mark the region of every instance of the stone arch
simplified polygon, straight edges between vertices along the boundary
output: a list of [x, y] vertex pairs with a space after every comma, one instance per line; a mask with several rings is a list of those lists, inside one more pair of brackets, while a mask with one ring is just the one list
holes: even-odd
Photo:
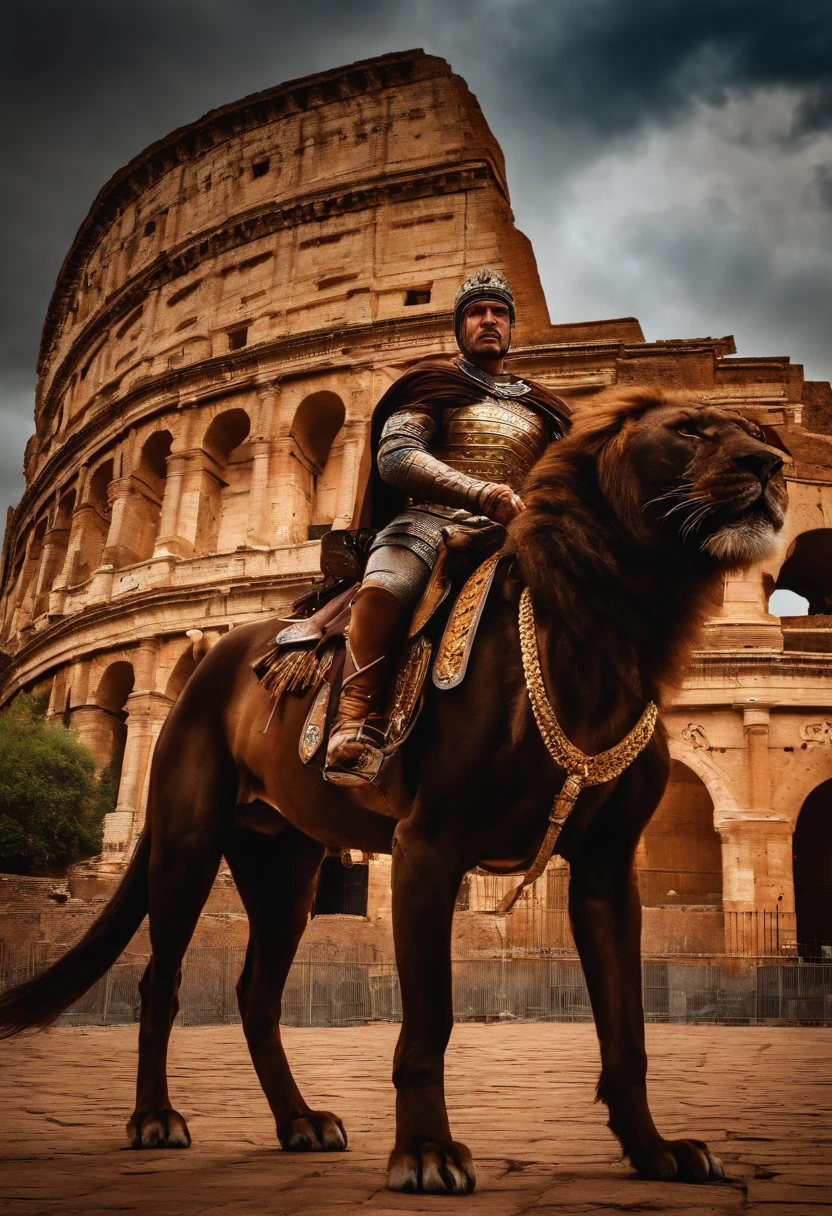
[[70, 531], [76, 496], [75, 488], [71, 488], [60, 497], [53, 522], [46, 534], [38, 582], [35, 615], [48, 611], [50, 593], [56, 579], [63, 569], [69, 541]]
[[707, 749], [690, 746], [671, 737], [668, 741], [668, 746], [671, 757], [693, 771], [702, 781], [706, 787], [713, 804], [715, 825], [718, 826], [723, 817], [735, 817], [740, 811], [739, 805], [729, 788], [724, 774], [711, 757]]
[[14, 631], [16, 610], [20, 601], [23, 585], [23, 577], [26, 554], [26, 537], [18, 545], [12, 561], [10, 562], [9, 591], [6, 601], [3, 625], [3, 636]]
[[795, 751], [787, 770], [772, 792], [772, 807], [778, 817], [794, 827], [802, 805], [814, 788], [832, 778], [832, 713], [814, 722], [804, 723], [802, 733], [817, 741], [805, 740], [799, 751]]
[[[770, 606], [774, 612], [780, 608], [785, 650], [828, 652], [832, 647], [832, 527], [803, 531], [791, 542], [775, 583]], [[784, 609], [777, 603], [778, 593], [789, 592], [806, 602], [806, 612], [799, 611], [799, 601]]]
[[785, 559], [778, 574], [775, 585], [775, 590], [791, 590], [809, 601], [809, 615], [832, 615], [832, 527], [802, 531], [789, 545]]
[[352, 863], [346, 867], [340, 857], [325, 857], [319, 872], [315, 898], [311, 916], [330, 915], [346, 915], [366, 917], [368, 906], [369, 866], [367, 862]]
[[126, 700], [132, 691], [135, 679], [133, 665], [125, 660], [116, 660], [108, 665], [98, 683], [94, 699], [95, 704], [113, 714], [120, 714], [125, 713]]
[[116, 660], [107, 667], [98, 684], [95, 696], [95, 703], [104, 713], [101, 717], [101, 733], [109, 732], [109, 755], [103, 766], [109, 770], [110, 778], [115, 788], [119, 787], [127, 737], [127, 701], [133, 689], [135, 678], [133, 665], [125, 660]]
[[167, 475], [167, 460], [171, 452], [173, 436], [169, 429], [154, 431], [143, 444], [133, 476], [124, 483], [122, 515], [115, 530], [114, 544], [108, 544], [108, 555], [113, 549], [112, 562], [118, 567], [148, 560], [153, 554], [158, 535]]
[[111, 514], [108, 491], [114, 472], [114, 460], [109, 458], [98, 465], [89, 478], [82, 503], [76, 512], [80, 517], [77, 525], [76, 542], [67, 581], [69, 585], [76, 585], [86, 580], [100, 566], [111, 523]]
[[127, 734], [127, 701], [134, 686], [134, 670], [132, 664], [123, 659], [115, 659], [105, 667], [96, 684], [88, 704], [74, 706], [70, 712], [70, 726], [95, 757], [99, 770], [108, 768], [114, 785], [118, 785]]
[[296, 410], [290, 429], [291, 449], [299, 464], [302, 487], [301, 503], [305, 505], [305, 527], [302, 521], [298, 530], [309, 539], [317, 539], [330, 528], [335, 517], [337, 497], [343, 460], [343, 443], [340, 439], [346, 413], [343, 401], [335, 392], [319, 391], [305, 397]]
[[233, 408], [216, 415], [206, 430], [202, 445], [206, 460], [200, 503], [195, 546], [196, 553], [229, 552], [246, 546], [248, 519], [248, 509], [252, 472], [252, 450], [248, 442], [251, 426], [249, 414], [243, 408]]
[[177, 700], [189, 678], [196, 669], [198, 663], [193, 654], [193, 647], [190, 643], [185, 651], [179, 657], [167, 681], [164, 695], [171, 701]]
[[656, 906], [689, 904], [722, 905], [722, 865], [720, 837], [714, 825], [714, 804], [706, 784], [693, 768], [678, 759], [672, 759], [668, 784], [659, 806], [645, 829], [638, 847], [636, 859], [643, 906]]
[[42, 554], [48, 525], [48, 516], [44, 513], [35, 523], [26, 549], [24, 561], [20, 576], [18, 596], [19, 616], [15, 626], [19, 629], [30, 623], [35, 613], [35, 599]]
[[798, 948], [801, 957], [819, 959], [832, 958], [832, 777], [814, 787], [805, 799], [798, 816], [793, 838], [793, 869]]

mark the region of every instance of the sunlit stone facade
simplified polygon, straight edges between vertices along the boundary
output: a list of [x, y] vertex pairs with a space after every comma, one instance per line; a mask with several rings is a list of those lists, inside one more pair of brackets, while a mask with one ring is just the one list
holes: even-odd
[[[827, 384], [807, 383], [787, 358], [737, 359], [731, 338], [646, 342], [635, 319], [551, 326], [530, 244], [513, 225], [502, 155], [472, 94], [444, 61], [416, 52], [388, 56], [285, 85], [222, 108], [150, 146], [103, 187], [66, 258], [47, 314], [39, 365], [35, 434], [25, 453], [26, 490], [6, 529], [0, 607], [3, 696], [50, 681], [50, 713], [73, 727], [103, 765], [123, 751], [117, 810], [107, 818], [102, 867], [117, 870], [129, 854], [144, 819], [150, 757], [164, 718], [204, 650], [234, 625], [284, 611], [318, 569], [318, 539], [329, 526], [348, 526], [367, 471], [369, 413], [387, 386], [420, 357], [453, 350], [451, 310], [458, 283], [486, 263], [507, 273], [516, 291], [518, 318], [511, 370], [536, 376], [565, 396], [587, 398], [608, 385], [653, 383], [694, 389], [708, 399], [779, 426], [794, 456], [789, 472], [792, 507], [781, 559], [726, 583], [724, 599], [667, 720], [675, 764], [671, 788], [641, 847], [646, 929], [670, 948], [718, 950], [727, 931], [723, 911], [794, 911], [793, 836], [804, 804], [810, 810], [803, 860], [806, 884], [832, 876], [832, 565], [832, 396]], [[810, 599], [812, 617], [783, 622], [768, 612], [768, 598], [778, 581]], [[369, 920], [387, 940], [389, 922], [385, 864], [370, 861]], [[474, 875], [462, 896], [471, 917], [494, 906], [496, 882]], [[531, 905], [557, 904], [563, 887], [554, 873], [536, 886]], [[522, 913], [493, 930], [509, 940], [524, 933]]]

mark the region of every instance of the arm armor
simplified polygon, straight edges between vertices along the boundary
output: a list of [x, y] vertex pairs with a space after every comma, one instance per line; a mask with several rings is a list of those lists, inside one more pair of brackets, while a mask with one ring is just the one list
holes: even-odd
[[391, 414], [383, 428], [377, 456], [378, 469], [382, 479], [416, 502], [432, 503], [480, 512], [487, 492], [493, 489], [492, 483], [476, 479], [455, 470], [431, 454], [430, 447], [438, 428], [437, 420], [430, 411], [417, 409], [400, 409]]

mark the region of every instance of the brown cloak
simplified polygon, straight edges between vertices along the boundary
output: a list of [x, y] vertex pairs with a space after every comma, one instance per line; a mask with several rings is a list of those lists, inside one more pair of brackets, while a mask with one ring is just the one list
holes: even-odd
[[[382, 429], [389, 416], [396, 410], [421, 404], [439, 404], [448, 409], [474, 403], [483, 399], [484, 389], [477, 381], [460, 369], [456, 361], [425, 361], [403, 374], [385, 393], [376, 406], [372, 417], [370, 451], [371, 467], [364, 497], [354, 526], [380, 528], [406, 507], [406, 501], [402, 493], [383, 481], [378, 471], [376, 458]], [[571, 410], [567, 404], [539, 382], [523, 378], [523, 382], [530, 386], [531, 391], [519, 399], [538, 409], [549, 421], [551, 439], [561, 438], [569, 430]], [[513, 383], [520, 378], [511, 377]]]

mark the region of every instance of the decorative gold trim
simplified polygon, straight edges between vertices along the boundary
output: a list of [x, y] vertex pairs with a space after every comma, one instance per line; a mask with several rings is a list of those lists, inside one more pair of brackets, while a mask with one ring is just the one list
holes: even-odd
[[532, 865], [519, 884], [499, 902], [496, 911], [501, 914], [510, 912], [524, 888], [541, 876], [553, 853], [562, 828], [573, 808], [582, 788], [607, 782], [618, 777], [646, 747], [654, 733], [658, 712], [656, 704], [650, 700], [634, 727], [617, 745], [593, 756], [586, 755], [569, 740], [562, 729], [547, 696], [540, 664], [531, 594], [528, 587], [522, 591], [519, 612], [519, 630], [525, 681], [538, 730], [552, 758], [567, 774], [563, 787], [554, 800], [545, 837]]
[[407, 734], [418, 711], [425, 677], [430, 661], [432, 646], [428, 638], [421, 636], [409, 643], [407, 655], [396, 676], [392, 707], [385, 739], [386, 747], [397, 747]]
[[324, 731], [331, 690], [331, 685], [324, 679], [315, 695], [304, 725], [299, 742], [299, 756], [304, 764], [308, 764], [317, 752], [324, 738]]
[[463, 680], [466, 671], [476, 631], [501, 554], [493, 555], [480, 565], [466, 582], [454, 605], [440, 644], [433, 670], [433, 682], [436, 687], [445, 690], [455, 687]]

